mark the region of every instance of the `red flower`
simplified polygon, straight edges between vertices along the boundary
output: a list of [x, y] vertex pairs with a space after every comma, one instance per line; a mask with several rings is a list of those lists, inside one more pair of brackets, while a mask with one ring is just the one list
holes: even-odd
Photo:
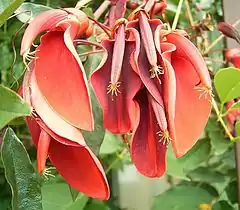
[[130, 131], [131, 127], [132, 127], [130, 115], [130, 110], [133, 103], [133, 99], [141, 85], [141, 81], [138, 76], [133, 70], [131, 64], [136, 57], [137, 49], [139, 46], [139, 37], [135, 30], [131, 30], [125, 31], [125, 20], [120, 20], [115, 26], [113, 30], [113, 40], [106, 40], [102, 41], [102, 45], [105, 51], [105, 55], [100, 65], [91, 77], [91, 82], [95, 93], [103, 110], [104, 127], [113, 133], [120, 134], [124, 134]]
[[[140, 128], [135, 127], [135, 131], [133, 135], [133, 141], [131, 150], [134, 163], [141, 173], [147, 176], [160, 176], [163, 172], [165, 168], [165, 147], [171, 140], [177, 158], [186, 153], [195, 143], [200, 136], [207, 122], [211, 109], [210, 99], [211, 87], [211, 82], [207, 67], [200, 53], [194, 45], [186, 38], [180, 34], [173, 32], [170, 33], [163, 30], [163, 25], [160, 20], [150, 20], [144, 11], [140, 11], [135, 15], [135, 19], [126, 25], [129, 28], [134, 28], [139, 31], [141, 43], [140, 52], [136, 63], [133, 68], [140, 77], [146, 88], [151, 95], [153, 103], [158, 107], [158, 113], [151, 111], [151, 107], [144, 97], [136, 98], [137, 108], [140, 115], [140, 120], [136, 120], [135, 126], [140, 126], [142, 131], [141, 135], [136, 136], [137, 132]], [[148, 123], [145, 129], [141, 122], [149, 122], [149, 119], [159, 119], [167, 122], [164, 127], [160, 126], [160, 121], [155, 127]], [[156, 132], [161, 133], [160, 140]], [[155, 150], [149, 149], [154, 147], [155, 144]]]
[[85, 36], [85, 32], [88, 31], [89, 21], [86, 15], [82, 12], [74, 8], [52, 10], [42, 13], [30, 23], [23, 37], [21, 49], [21, 55], [23, 55], [24, 59], [32, 58], [35, 53], [30, 53], [30, 48], [35, 38], [42, 32], [50, 31], [43, 36], [42, 35], [40, 46], [37, 47], [35, 55], [36, 56], [35, 71], [37, 83], [40, 90], [51, 107], [56, 112], [65, 120], [74, 126], [81, 129], [88, 130], [93, 130], [94, 122], [91, 110], [91, 103], [89, 97], [89, 92], [87, 84], [87, 80], [83, 66], [75, 49], [73, 41], [76, 37]]
[[44, 173], [45, 165], [47, 157], [49, 156], [50, 160], [57, 170], [71, 186], [91, 197], [102, 199], [109, 199], [109, 187], [101, 164], [85, 143], [84, 139], [80, 130], [63, 120], [52, 108], [48, 103], [38, 87], [36, 76], [36, 70], [35, 65], [36, 61], [32, 61], [29, 67], [29, 71], [26, 72], [23, 85], [23, 98], [30, 103], [34, 110], [32, 116], [34, 117], [28, 117], [27, 121], [29, 129], [33, 139], [33, 141], [37, 148], [37, 164], [39, 173]]
[[[82, 12], [74, 8], [62, 9], [58, 9], [45, 12], [32, 21], [26, 30], [22, 42], [21, 53], [25, 59], [32, 58], [25, 75], [23, 86], [23, 96], [26, 101], [30, 103], [33, 108], [32, 116], [27, 119], [29, 129], [37, 149], [37, 165], [39, 173], [45, 173], [45, 164], [48, 156], [57, 170], [71, 186], [91, 197], [102, 199], [109, 199], [109, 187], [102, 167], [99, 161], [88, 147], [79, 129], [92, 130], [94, 125], [90, 101], [88, 92], [87, 79], [82, 65], [74, 46], [74, 39], [78, 37], [85, 37], [91, 30], [87, 16]], [[50, 31], [41, 37], [40, 44], [36, 50], [36, 55], [30, 52], [30, 48], [32, 43], [39, 33]]]
[[226, 51], [225, 55], [226, 59], [232, 63], [236, 68], [240, 68], [240, 49], [236, 48], [232, 48], [234, 49], [230, 49]]

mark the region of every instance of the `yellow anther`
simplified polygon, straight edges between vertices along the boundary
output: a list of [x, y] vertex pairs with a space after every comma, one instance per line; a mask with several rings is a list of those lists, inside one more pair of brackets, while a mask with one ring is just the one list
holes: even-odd
[[110, 83], [107, 88], [107, 94], [111, 93], [112, 96], [118, 96], [119, 92], [120, 93], [122, 92], [119, 90], [121, 82], [116, 82], [118, 83]]
[[165, 144], [166, 146], [170, 143], [171, 139], [168, 131], [163, 131], [165, 132], [161, 131], [159, 131], [156, 133], [160, 138], [159, 142], [162, 142], [164, 146]]

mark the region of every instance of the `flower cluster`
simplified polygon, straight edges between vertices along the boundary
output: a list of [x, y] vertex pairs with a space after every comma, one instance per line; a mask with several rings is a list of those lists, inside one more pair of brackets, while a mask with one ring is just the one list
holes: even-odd
[[[101, 44], [104, 54], [102, 62], [90, 77], [90, 81], [103, 111], [104, 128], [115, 134], [130, 134], [132, 139], [129, 141], [132, 160], [139, 172], [148, 177], [159, 177], [164, 174], [166, 167], [166, 151], [170, 142], [177, 157], [184, 155], [195, 143], [201, 135], [209, 116], [211, 109], [211, 82], [207, 67], [199, 51], [185, 36], [186, 32], [166, 30], [166, 25], [158, 19], [153, 19], [154, 14], [164, 10], [166, 6], [165, 0], [158, 5], [152, 1], [147, 1], [130, 15], [128, 19], [120, 18], [115, 16], [122, 16], [125, 11], [126, 4], [122, 5], [113, 0], [112, 6], [122, 8], [116, 15], [112, 9], [108, 25], [111, 25], [111, 31], [110, 38], [102, 40]], [[94, 127], [94, 122], [89, 92], [88, 83], [83, 66], [75, 49], [76, 39], [89, 37], [92, 32], [92, 27], [87, 16], [82, 12], [73, 8], [50, 10], [41, 14], [30, 23], [23, 37], [21, 51], [25, 62], [30, 58], [23, 84], [23, 98], [33, 106], [32, 116], [27, 119], [28, 125], [34, 142], [37, 148], [37, 163], [39, 172], [44, 173], [46, 160], [48, 155], [52, 163], [69, 184], [89, 196], [101, 199], [109, 199], [109, 190], [102, 166], [96, 157], [88, 147], [82, 135], [81, 130], [93, 131]], [[43, 32], [47, 32], [41, 37], [40, 44], [33, 53], [29, 51], [36, 36]]]

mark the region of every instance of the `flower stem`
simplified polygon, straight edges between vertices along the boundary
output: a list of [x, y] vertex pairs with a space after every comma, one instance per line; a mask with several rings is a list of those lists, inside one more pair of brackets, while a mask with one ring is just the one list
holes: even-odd
[[98, 9], [94, 12], [94, 16], [97, 21], [109, 6], [111, 3], [111, 1], [107, 0], [103, 1], [103, 2]]
[[177, 26], [181, 11], [183, 3], [183, 0], [179, 0], [179, 1], [176, 13], [174, 19], [172, 27], [172, 30], [175, 30]]
[[90, 2], [92, 1], [90, 0], [79, 0], [76, 5], [75, 8], [78, 9], [79, 9]]
[[216, 113], [219, 121], [224, 129], [226, 133], [229, 137], [231, 141], [235, 138], [233, 136], [227, 127], [224, 121], [220, 112], [217, 104], [214, 98], [212, 98], [211, 102]]
[[127, 148], [124, 148], [119, 155], [117, 155], [116, 159], [109, 165], [105, 171], [105, 174], [108, 174], [111, 170], [119, 161], [123, 159], [125, 154], [128, 152]]
[[190, 24], [193, 28], [194, 25], [194, 22], [190, 7], [189, 2], [188, 0], [185, 0], [185, 4], [187, 12], [189, 18]]

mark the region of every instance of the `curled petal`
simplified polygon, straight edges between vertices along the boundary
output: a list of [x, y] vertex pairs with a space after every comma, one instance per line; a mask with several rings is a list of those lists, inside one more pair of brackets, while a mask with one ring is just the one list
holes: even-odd
[[[147, 94], [145, 90], [141, 90], [136, 97], [137, 115], [132, 137], [131, 150], [132, 159], [136, 167], [140, 173], [146, 176], [151, 177], [159, 177], [163, 175], [165, 171], [166, 167], [166, 163], [165, 163], [167, 144], [164, 143], [161, 138], [162, 133], [150, 103], [149, 103]], [[158, 110], [163, 108], [159, 105]]]
[[50, 30], [50, 31], [55, 29], [58, 22], [65, 19], [68, 15], [68, 14], [66, 11], [58, 9], [53, 9], [55, 10], [50, 10], [42, 13], [38, 16], [30, 23], [25, 32], [22, 40], [21, 49], [21, 53], [19, 54], [23, 55], [26, 53], [28, 53], [30, 49], [33, 42], [40, 33]]
[[[198, 84], [200, 79], [198, 74], [196, 70], [196, 65], [193, 65], [187, 58], [174, 56], [176, 57], [172, 57], [172, 65], [175, 71], [176, 81], [176, 106], [175, 111], [175, 132], [176, 138], [172, 139], [173, 147], [175, 154], [179, 157], [185, 154], [195, 143], [202, 133], [209, 117], [211, 110], [211, 105], [210, 101], [211, 99], [209, 94], [204, 92], [204, 87], [205, 86], [199, 86], [198, 85], [196, 89], [196, 84]], [[203, 91], [201, 91], [201, 87], [203, 88]]]
[[176, 33], [170, 33], [165, 37], [167, 37], [167, 41], [171, 43], [176, 46], [176, 51], [172, 52], [175, 56], [180, 57], [187, 60], [192, 65], [199, 76], [201, 82], [207, 89], [211, 89], [211, 81], [209, 73], [206, 65], [203, 58], [197, 48], [188, 39], [181, 35]]
[[50, 32], [43, 36], [41, 40], [41, 43], [36, 54], [37, 57], [35, 65], [35, 71], [37, 84], [42, 94], [53, 110], [69, 123], [78, 128], [85, 130], [93, 130], [93, 119], [90, 100], [84, 72], [82, 64], [75, 57], [76, 51], [70, 43], [70, 32], [54, 31], [56, 32]]
[[[54, 132], [58, 135], [65, 138], [84, 146], [86, 145], [86, 144], [80, 131], [66, 122], [57, 114], [52, 109], [46, 101], [44, 97], [38, 88], [35, 76], [35, 72], [32, 68], [31, 71], [26, 73], [31, 74], [30, 76], [26, 75], [24, 76], [30, 78], [29, 83], [28, 83], [30, 87], [31, 91], [31, 93], [30, 97], [31, 103], [36, 112], [48, 127]], [[34, 67], [33, 65], [32, 63], [32, 67]]]

